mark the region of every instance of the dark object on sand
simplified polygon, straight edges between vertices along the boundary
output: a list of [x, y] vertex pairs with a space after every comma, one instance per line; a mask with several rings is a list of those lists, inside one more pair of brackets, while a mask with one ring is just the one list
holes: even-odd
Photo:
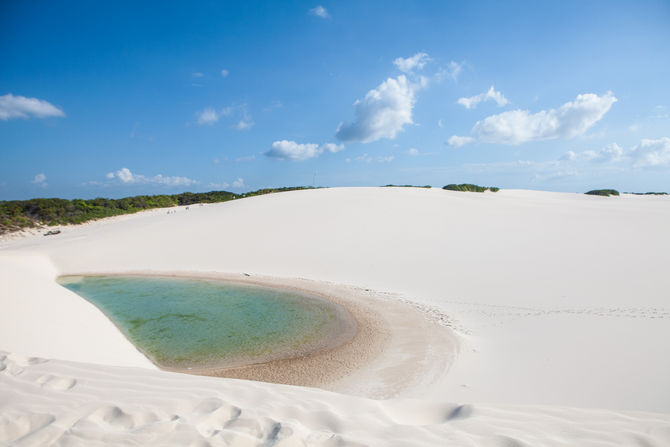
[[62, 232], [59, 230], [51, 230], [47, 232], [43, 235], [46, 236], [59, 234]]

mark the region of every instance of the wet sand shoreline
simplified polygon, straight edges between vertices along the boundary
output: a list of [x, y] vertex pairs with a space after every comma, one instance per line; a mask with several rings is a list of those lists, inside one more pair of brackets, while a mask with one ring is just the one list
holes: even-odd
[[[321, 288], [307, 287], [298, 280], [279, 279], [245, 274], [226, 274], [222, 273], [134, 271], [130, 272], [93, 272], [64, 274], [59, 278], [83, 276], [156, 277], [218, 281], [236, 284], [279, 289], [335, 304], [340, 311], [340, 333], [313, 346], [293, 352], [283, 353], [278, 359], [276, 353], [267, 360], [256, 358], [252, 364], [230, 366], [226, 365], [202, 368], [192, 367], [180, 368], [168, 367], [152, 362], [162, 370], [189, 374], [242, 379], [301, 386], [326, 387], [344, 378], [369, 363], [383, 350], [389, 339], [390, 328], [386, 327], [383, 316], [370, 305]], [[138, 346], [135, 347], [151, 360]]]

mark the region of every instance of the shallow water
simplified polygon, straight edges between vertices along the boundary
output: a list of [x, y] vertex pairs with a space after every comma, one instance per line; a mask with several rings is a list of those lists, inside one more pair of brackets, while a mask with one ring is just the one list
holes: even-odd
[[178, 369], [236, 366], [291, 356], [328, 345], [329, 338], [336, 335], [343, 310], [334, 303], [286, 290], [213, 280], [158, 277], [78, 276], [59, 278], [59, 283], [98, 306], [143, 353], [159, 366]]

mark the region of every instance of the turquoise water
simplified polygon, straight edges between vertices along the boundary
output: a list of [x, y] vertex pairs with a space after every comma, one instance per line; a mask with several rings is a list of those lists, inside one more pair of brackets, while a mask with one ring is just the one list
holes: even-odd
[[178, 369], [235, 366], [269, 360], [326, 346], [338, 332], [342, 316], [342, 308], [330, 302], [284, 290], [219, 281], [157, 277], [75, 276], [59, 278], [59, 283], [99, 307], [141, 351], [159, 366]]

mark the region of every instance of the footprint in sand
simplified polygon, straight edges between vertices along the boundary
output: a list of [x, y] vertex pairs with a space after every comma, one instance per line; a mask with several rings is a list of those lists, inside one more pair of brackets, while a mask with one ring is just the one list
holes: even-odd
[[49, 360], [33, 357], [26, 357], [20, 356], [10, 353], [2, 353], [0, 356], [0, 373], [17, 376], [24, 372], [27, 367], [38, 364], [47, 362]]
[[5, 445], [17, 441], [25, 436], [36, 432], [48, 426], [54, 422], [55, 418], [52, 414], [18, 413], [12, 414], [10, 413], [0, 414], [0, 444]]
[[394, 401], [384, 401], [382, 405], [387, 414], [396, 424], [405, 425], [416, 425], [418, 426], [440, 424], [459, 419], [465, 419], [472, 416], [474, 409], [471, 405], [463, 405], [443, 403], [429, 403], [411, 399], [401, 399]]
[[167, 417], [159, 417], [159, 415], [151, 411], [136, 411], [126, 412], [119, 407], [114, 405], [105, 405], [98, 408], [85, 417], [76, 422], [72, 428], [78, 428], [85, 429], [92, 426], [115, 430], [137, 430], [149, 424], [154, 424], [160, 421], [164, 421], [168, 419]]
[[77, 383], [76, 379], [61, 377], [50, 375], [44, 375], [39, 377], [36, 382], [43, 388], [59, 391], [66, 391], [72, 389]]

